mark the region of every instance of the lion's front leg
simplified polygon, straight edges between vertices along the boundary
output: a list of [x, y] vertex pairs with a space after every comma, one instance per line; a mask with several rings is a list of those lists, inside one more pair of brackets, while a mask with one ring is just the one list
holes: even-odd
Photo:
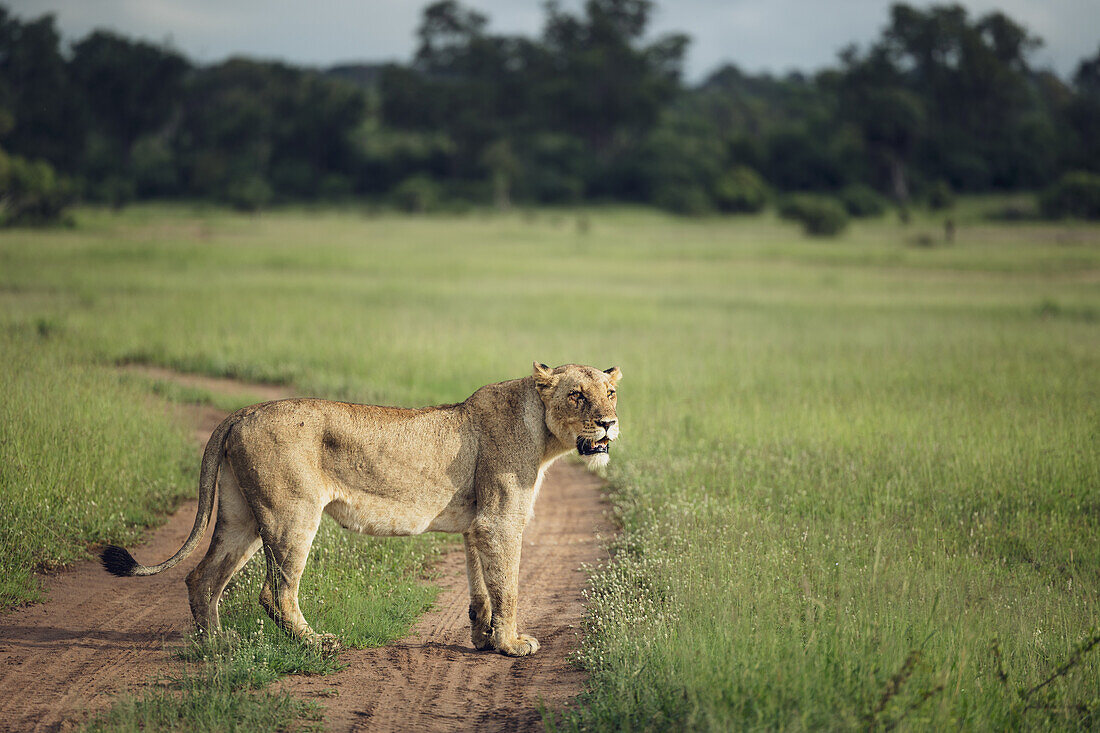
[[463, 535], [465, 548], [470, 600], [469, 613], [471, 624], [471, 638], [476, 649], [483, 650], [492, 648], [491, 633], [492, 606], [483, 575], [481, 559], [476, 547], [476, 541], [472, 533], [468, 532]]
[[516, 615], [522, 532], [525, 520], [489, 522], [479, 518], [471, 532], [481, 564], [482, 574], [492, 608], [490, 624], [489, 642], [493, 648], [506, 655], [513, 656], [526, 656], [534, 653], [540, 648], [536, 638], [516, 632]]

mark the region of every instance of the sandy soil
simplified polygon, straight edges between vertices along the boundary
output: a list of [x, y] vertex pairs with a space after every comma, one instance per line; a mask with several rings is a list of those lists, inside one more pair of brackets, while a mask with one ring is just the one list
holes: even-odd
[[[538, 638], [543, 648], [533, 657], [514, 659], [474, 650], [470, 642], [464, 562], [461, 551], [446, 555], [438, 567], [443, 590], [433, 611], [425, 614], [407, 637], [384, 648], [347, 651], [340, 656], [349, 666], [335, 675], [287, 678], [277, 685], [297, 695], [316, 698], [325, 708], [327, 730], [521, 730], [541, 727], [540, 705], [559, 710], [581, 691], [585, 677], [566, 658], [577, 645], [585, 577], [579, 568], [604, 557], [596, 536], [605, 520], [598, 479], [576, 465], [560, 462], [549, 472], [537, 502], [535, 517], [525, 532], [520, 591], [519, 629]], [[161, 575], [144, 578], [112, 578], [94, 562], [85, 562], [46, 580], [49, 602], [20, 609], [0, 617], [0, 730], [69, 730], [106, 705], [121, 691], [137, 692], [174, 668], [170, 650], [191, 628], [184, 578], [205, 552], [205, 544], [186, 561]], [[195, 502], [188, 502], [133, 553], [140, 561], [155, 562], [171, 555], [184, 541], [194, 520]], [[175, 374], [168, 371], [139, 368], [149, 376], [175, 379], [216, 392], [251, 394], [268, 400], [288, 396], [282, 388]], [[181, 418], [193, 426], [196, 442], [202, 444], [225, 414], [210, 407], [179, 408]]]

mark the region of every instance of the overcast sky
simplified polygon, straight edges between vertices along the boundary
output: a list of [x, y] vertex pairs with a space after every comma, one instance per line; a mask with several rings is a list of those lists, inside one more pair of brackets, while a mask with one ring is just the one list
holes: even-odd
[[[234, 54], [284, 60], [297, 64], [323, 66], [352, 61], [409, 60], [415, 45], [414, 32], [424, 3], [413, 0], [312, 0], [308, 2], [284, 0], [5, 0], [8, 7], [24, 20], [52, 12], [66, 40], [76, 40], [95, 28], [109, 28], [131, 37], [169, 43], [198, 62], [215, 62]], [[653, 33], [685, 31], [692, 39], [686, 63], [687, 78], [694, 82], [724, 62], [733, 62], [748, 71], [781, 73], [795, 69], [809, 71], [834, 63], [838, 50], [852, 42], [864, 44], [876, 37], [887, 21], [889, 0], [658, 0], [651, 26]], [[1046, 42], [1032, 57], [1033, 65], [1052, 68], [1067, 78], [1082, 57], [1094, 55], [1100, 45], [1100, 0], [958, 0], [975, 16], [999, 8]], [[541, 0], [471, 0], [463, 4], [489, 15], [493, 32], [538, 34], [544, 17]], [[564, 8], [579, 8], [580, 0], [562, 1]], [[910, 2], [923, 7], [931, 3]]]

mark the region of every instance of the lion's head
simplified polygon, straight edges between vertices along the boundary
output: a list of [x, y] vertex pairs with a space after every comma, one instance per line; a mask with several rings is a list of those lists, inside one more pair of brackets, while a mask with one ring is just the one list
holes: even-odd
[[565, 445], [575, 445], [578, 452], [589, 466], [601, 466], [607, 463], [610, 444], [618, 437], [619, 429], [616, 408], [616, 386], [622, 375], [618, 366], [603, 371], [587, 366], [573, 364], [563, 365], [553, 369], [536, 361], [533, 366], [533, 376], [537, 391], [545, 407], [547, 428]]

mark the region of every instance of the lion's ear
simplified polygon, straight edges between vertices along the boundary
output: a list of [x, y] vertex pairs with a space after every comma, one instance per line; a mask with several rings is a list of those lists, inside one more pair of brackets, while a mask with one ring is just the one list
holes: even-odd
[[613, 383], [617, 383], [622, 377], [622, 373], [618, 366], [613, 366], [613, 367], [606, 369], [605, 373], [609, 375]]
[[536, 388], [540, 395], [544, 395], [551, 391], [557, 382], [557, 378], [553, 373], [552, 369], [545, 364], [537, 362], [533, 362], [533, 375]]

